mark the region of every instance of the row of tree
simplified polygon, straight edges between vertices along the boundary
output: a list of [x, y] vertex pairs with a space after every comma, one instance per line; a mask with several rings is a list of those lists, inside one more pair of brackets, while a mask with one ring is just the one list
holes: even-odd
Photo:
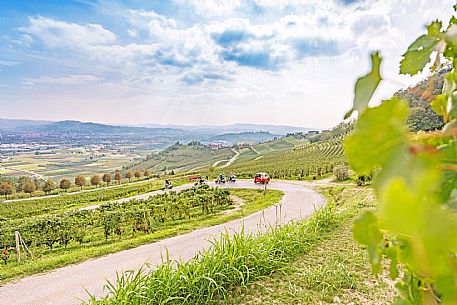
[[[58, 188], [65, 191], [72, 187], [72, 182], [68, 179], [62, 179], [58, 186], [51, 180], [41, 181], [36, 179], [32, 181], [29, 177], [21, 177], [17, 185], [10, 181], [4, 181], [0, 182], [0, 195], [6, 198], [10, 195], [19, 191], [26, 193], [31, 194], [38, 190], [44, 191], [46, 193], [50, 193]], [[104, 182], [108, 187], [113, 179], [119, 184], [120, 184], [123, 178], [120, 171], [116, 171], [114, 174], [106, 173], [102, 176], [96, 175], [92, 176], [88, 182], [85, 177], [81, 175], [76, 176], [74, 180], [74, 185], [78, 186], [82, 190], [84, 186], [89, 184], [98, 187]], [[150, 177], [150, 171], [146, 169], [143, 171], [137, 170], [132, 173], [132, 171], [128, 171], [124, 173], [124, 178], [129, 180], [129, 184], [132, 178], [136, 177], [138, 181], [141, 176]]]

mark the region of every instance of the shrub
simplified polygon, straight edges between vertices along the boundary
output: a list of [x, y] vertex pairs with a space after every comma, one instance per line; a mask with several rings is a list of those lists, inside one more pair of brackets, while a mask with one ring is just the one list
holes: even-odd
[[346, 165], [338, 165], [334, 168], [333, 172], [335, 176], [338, 181], [343, 181], [348, 179], [349, 177], [348, 166]]

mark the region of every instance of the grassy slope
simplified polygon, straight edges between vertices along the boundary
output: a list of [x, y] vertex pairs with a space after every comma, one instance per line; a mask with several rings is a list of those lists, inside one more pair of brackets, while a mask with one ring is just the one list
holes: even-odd
[[[367, 188], [356, 188], [349, 186], [343, 193], [336, 192], [333, 196], [337, 200], [339, 213], [339, 224], [336, 229], [321, 236], [321, 241], [307, 253], [301, 255], [291, 262], [286, 268], [252, 284], [245, 289], [234, 290], [226, 304], [263, 304], [267, 305], [296, 304], [391, 304], [395, 296], [394, 290], [387, 278], [387, 270], [378, 278], [371, 274], [366, 251], [353, 241], [351, 228], [353, 220], [363, 211], [367, 209], [374, 209], [375, 204], [371, 190]], [[323, 192], [328, 194], [329, 188], [321, 188]]]
[[60, 248], [53, 250], [49, 250], [41, 254], [35, 253], [35, 255], [41, 255], [40, 259], [35, 259], [21, 264], [13, 262], [5, 266], [0, 266], [0, 283], [24, 277], [30, 275], [76, 263], [108, 254], [117, 252], [160, 240], [169, 237], [185, 233], [197, 229], [223, 223], [232, 220], [251, 214], [264, 208], [279, 202], [283, 195], [281, 191], [271, 191], [266, 194], [259, 190], [243, 189], [232, 189], [231, 194], [239, 197], [245, 201], [245, 205], [239, 210], [230, 214], [223, 213], [180, 221], [170, 222], [153, 233], [145, 235], [137, 235], [136, 237], [120, 240], [114, 237], [106, 241], [103, 238], [99, 243], [78, 245], [77, 243], [72, 243], [66, 248]]

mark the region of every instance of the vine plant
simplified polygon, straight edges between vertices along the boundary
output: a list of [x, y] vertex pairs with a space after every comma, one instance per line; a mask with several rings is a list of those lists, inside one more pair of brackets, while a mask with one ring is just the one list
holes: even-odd
[[440, 20], [428, 25], [427, 32], [412, 43], [404, 55], [400, 65], [400, 73], [414, 75], [429, 67], [433, 70], [439, 68], [444, 64], [449, 66], [443, 91], [431, 102], [431, 106], [443, 119], [446, 124], [443, 130], [427, 133], [410, 133], [406, 124], [409, 111], [407, 102], [394, 98], [382, 102], [377, 106], [369, 108], [369, 103], [382, 78], [380, 72], [382, 58], [378, 52], [372, 54], [372, 67], [370, 73], [358, 79], [355, 86], [355, 98], [352, 110], [346, 114], [346, 119], [356, 110], [358, 117], [354, 131], [345, 141], [345, 153], [352, 168], [360, 175], [375, 173], [374, 189], [380, 204], [379, 212], [366, 212], [355, 221], [353, 228], [354, 239], [367, 247], [370, 264], [374, 273], [380, 273], [382, 260], [386, 258], [390, 260], [390, 277], [395, 281], [399, 293], [395, 304], [457, 304], [457, 96], [457, 19], [453, 16], [445, 26]]

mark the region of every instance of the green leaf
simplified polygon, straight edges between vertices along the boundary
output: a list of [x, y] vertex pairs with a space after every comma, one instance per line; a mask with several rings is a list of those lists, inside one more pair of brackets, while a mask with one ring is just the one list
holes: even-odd
[[381, 248], [383, 240], [383, 236], [379, 228], [377, 217], [373, 213], [369, 211], [364, 213], [361, 217], [356, 220], [353, 225], [353, 236], [356, 241], [361, 244], [367, 246], [368, 250], [370, 264], [371, 264], [373, 273], [378, 273], [381, 268], [380, 262], [382, 257], [381, 252]]
[[382, 59], [378, 52], [376, 52], [371, 54], [372, 69], [368, 74], [358, 79], [355, 85], [355, 95], [353, 104], [353, 108], [345, 115], [344, 119], [349, 118], [354, 111], [358, 111], [359, 117], [363, 112], [367, 108], [370, 101], [382, 78], [380, 74], [380, 67]]
[[396, 98], [391, 100], [385, 101], [379, 106], [368, 109], [364, 112], [357, 122], [353, 133], [347, 137], [344, 143], [345, 153], [353, 170], [360, 174], [370, 174], [373, 170], [383, 166], [389, 161], [397, 156], [403, 156], [407, 151], [407, 133], [408, 131], [405, 123], [408, 116], [408, 108], [407, 103]]
[[384, 253], [390, 258], [391, 262], [390, 261], [389, 275], [392, 280], [394, 280], [399, 276], [398, 267], [397, 269], [398, 259], [398, 248], [395, 246], [386, 247]]
[[433, 36], [439, 38], [441, 34], [442, 24], [442, 22], [437, 20], [437, 21], [432, 22], [427, 28], [428, 35]]
[[431, 105], [432, 109], [439, 115], [442, 116], [446, 113], [447, 105], [447, 100], [445, 96], [441, 94], [440, 93], [433, 101], [432, 99]]
[[422, 35], [414, 42], [409, 46], [400, 63], [400, 73], [414, 75], [423, 70], [426, 65], [430, 62], [430, 55], [435, 49], [439, 41], [437, 37], [429, 35]]

